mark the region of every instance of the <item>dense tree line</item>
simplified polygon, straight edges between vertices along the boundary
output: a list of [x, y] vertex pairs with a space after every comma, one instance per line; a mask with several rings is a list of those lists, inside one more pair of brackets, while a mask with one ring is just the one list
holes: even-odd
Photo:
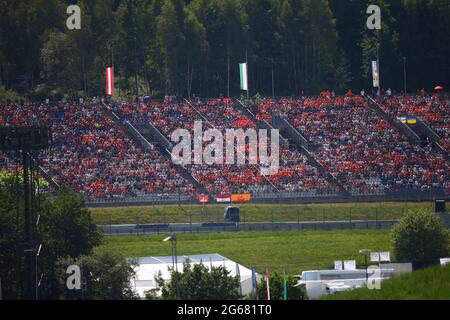
[[[248, 60], [250, 92], [271, 95], [273, 90], [276, 95], [314, 94], [325, 88], [339, 92], [349, 89], [357, 90], [371, 87], [370, 61], [376, 59], [378, 47], [381, 64], [381, 81], [384, 88], [403, 90], [404, 66], [408, 77], [407, 90], [414, 91], [421, 87], [430, 88], [437, 84], [448, 86], [450, 43], [450, 3], [446, 0], [191, 0], [82, 0], [76, 1], [48, 0], [0, 0], [0, 80], [3, 87], [40, 97], [50, 94], [89, 95], [102, 95], [104, 91], [104, 68], [113, 64], [117, 78], [116, 90], [120, 94], [159, 95], [170, 94], [212, 96], [240, 95], [238, 63]], [[367, 9], [370, 4], [378, 4], [382, 10], [382, 30], [367, 30]], [[82, 13], [81, 30], [68, 30], [66, 8], [73, 3], [79, 5]]]
[[[33, 238], [36, 249], [42, 244], [36, 264], [36, 279], [40, 282], [39, 295], [40, 299], [56, 299], [61, 296], [65, 288], [65, 284], [60, 275], [64, 273], [68, 265], [58, 268], [56, 263], [61, 259], [76, 259], [83, 255], [90, 255], [94, 247], [100, 244], [101, 234], [94, 223], [85, 205], [83, 197], [74, 193], [63, 187], [54, 198], [44, 194], [36, 195], [32, 212], [32, 221], [36, 221]], [[0, 178], [0, 275], [3, 298], [8, 300], [29, 298], [26, 283], [27, 277], [25, 251], [27, 247], [24, 243], [24, 196], [22, 184], [13, 177], [4, 177]]]

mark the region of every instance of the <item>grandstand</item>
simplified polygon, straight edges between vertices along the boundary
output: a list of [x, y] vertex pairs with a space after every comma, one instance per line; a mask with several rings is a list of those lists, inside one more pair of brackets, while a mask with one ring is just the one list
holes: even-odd
[[[376, 192], [394, 192], [401, 189], [427, 191], [448, 187], [448, 162], [443, 155], [436, 152], [428, 145], [420, 146], [411, 144], [405, 135], [378, 115], [361, 96], [355, 97], [342, 97], [332, 98], [330, 94], [322, 93], [321, 97], [296, 99], [281, 99], [277, 102], [269, 100], [253, 108], [259, 117], [269, 121], [273, 115], [280, 115], [289, 120], [306, 139], [310, 141], [314, 148], [313, 152], [327, 171], [334, 175], [348, 190], [355, 194], [368, 194]], [[435, 113], [444, 116], [447, 111], [443, 108]]]
[[[449, 171], [449, 121], [448, 98], [442, 96], [407, 96], [385, 97], [376, 101], [390, 119], [383, 117], [366, 97], [349, 95], [336, 97], [327, 91], [315, 97], [267, 99], [244, 106], [238, 100], [222, 98], [188, 100], [170, 97], [163, 100], [138, 99], [128, 102], [116, 102], [106, 105], [98, 99], [83, 102], [35, 103], [1, 103], [0, 126], [44, 124], [53, 128], [54, 147], [41, 156], [40, 165], [58, 185], [66, 185], [83, 194], [90, 201], [163, 198], [175, 201], [192, 201], [199, 194], [219, 195], [228, 194], [251, 194], [254, 199], [270, 199], [295, 198], [392, 196], [398, 194], [421, 195], [427, 199], [448, 194], [450, 186]], [[202, 120], [211, 128], [222, 130], [271, 127], [281, 129], [283, 142], [280, 147], [280, 170], [275, 176], [264, 176], [256, 165], [191, 165], [181, 168], [174, 165], [170, 158], [170, 136], [175, 129], [182, 128], [191, 130], [195, 120]], [[435, 148], [431, 140], [414, 142], [392, 122], [399, 116], [413, 115], [424, 121], [429, 129], [437, 136], [441, 149]], [[1, 171], [13, 171], [16, 163], [9, 157], [1, 156]], [[279, 125], [280, 119], [294, 129], [289, 131]]]

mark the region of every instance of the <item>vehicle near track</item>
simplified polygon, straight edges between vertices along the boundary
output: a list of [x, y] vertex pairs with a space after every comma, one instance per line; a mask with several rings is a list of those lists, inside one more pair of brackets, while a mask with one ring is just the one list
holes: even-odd
[[224, 218], [225, 222], [239, 223], [240, 221], [240, 208], [238, 207], [234, 207], [228, 206], [230, 207], [225, 208], [224, 214]]

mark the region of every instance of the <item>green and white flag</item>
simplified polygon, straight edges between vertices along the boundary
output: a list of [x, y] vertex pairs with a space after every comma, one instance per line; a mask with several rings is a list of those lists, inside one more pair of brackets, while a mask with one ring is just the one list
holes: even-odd
[[240, 71], [240, 86], [241, 90], [246, 91], [248, 91], [248, 86], [247, 67], [247, 63], [241, 63], [240, 65], [239, 63]]

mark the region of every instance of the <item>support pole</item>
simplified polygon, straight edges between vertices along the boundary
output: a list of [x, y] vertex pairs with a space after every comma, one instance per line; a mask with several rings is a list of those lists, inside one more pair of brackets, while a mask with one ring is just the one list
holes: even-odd
[[26, 298], [30, 300], [35, 299], [35, 283], [34, 270], [35, 268], [33, 239], [32, 232], [32, 219], [30, 199], [31, 193], [29, 176], [30, 162], [30, 157], [27, 151], [22, 151], [23, 158], [24, 196], [25, 222], [24, 229], [25, 233], [25, 250], [24, 250], [26, 261], [25, 265], [26, 271], [25, 273], [27, 278], [26, 285]]
[[248, 82], [249, 78], [249, 72], [248, 55], [248, 51], [246, 48], [246, 58], [247, 74], [247, 98], [248, 100], [250, 96], [250, 92], [249, 80]]

